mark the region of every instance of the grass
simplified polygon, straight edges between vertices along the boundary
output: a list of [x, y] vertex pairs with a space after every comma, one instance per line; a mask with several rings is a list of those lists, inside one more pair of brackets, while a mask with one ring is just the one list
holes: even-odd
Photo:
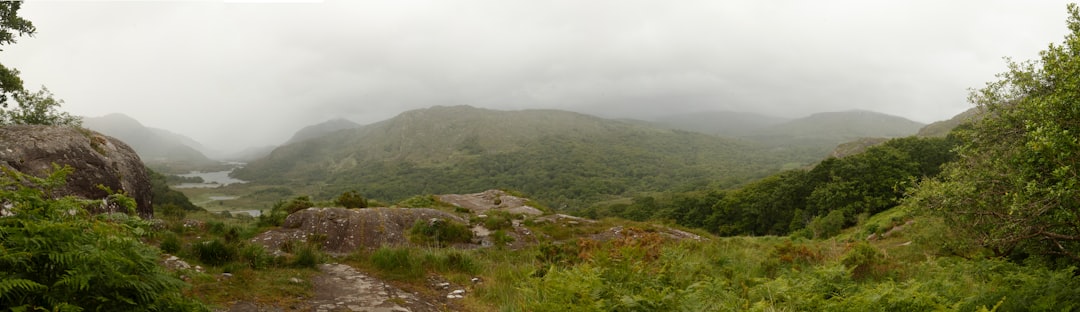
[[[1080, 295], [1080, 282], [1071, 271], [1054, 271], [983, 258], [965, 259], [949, 256], [932, 240], [924, 239], [942, 226], [901, 207], [872, 216], [828, 240], [782, 237], [716, 237], [696, 231], [707, 240], [663, 240], [661, 225], [615, 219], [569, 224], [564, 221], [535, 224], [527, 220], [539, 242], [519, 249], [493, 248], [470, 250], [424, 246], [385, 247], [369, 251], [359, 251], [333, 260], [314, 250], [287, 258], [273, 257], [259, 247], [245, 243], [259, 230], [250, 219], [226, 218], [210, 213], [192, 213], [188, 217], [203, 221], [203, 228], [185, 228], [170, 220], [166, 227], [174, 231], [157, 235], [157, 241], [180, 246], [179, 257], [207, 266], [207, 273], [189, 273], [192, 286], [187, 293], [213, 305], [222, 306], [240, 300], [281, 307], [294, 307], [312, 296], [310, 279], [318, 273], [313, 264], [329, 261], [342, 262], [408, 291], [428, 297], [445, 297], [445, 291], [433, 289], [429, 284], [432, 277], [468, 290], [466, 298], [455, 302], [454, 308], [467, 311], [636, 310], [860, 310], [864, 309], [975, 310], [1000, 305], [1001, 309], [1061, 310], [1080, 307], [1067, 305]], [[202, 240], [236, 247], [233, 257], [220, 263], [200, 262], [191, 245]], [[882, 233], [909, 220], [916, 222], [884, 238], [866, 240], [869, 233]], [[615, 226], [623, 226], [624, 235], [604, 235], [608, 240], [598, 241], [590, 238]], [[224, 271], [233, 275], [224, 279]]]

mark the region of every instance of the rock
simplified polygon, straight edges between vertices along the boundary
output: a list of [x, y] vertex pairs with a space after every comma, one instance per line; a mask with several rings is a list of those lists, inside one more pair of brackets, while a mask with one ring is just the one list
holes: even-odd
[[[53, 170], [53, 164], [72, 166], [74, 170], [68, 177], [68, 182], [65, 186], [55, 190], [53, 195], [59, 197], [71, 195], [88, 199], [105, 199], [110, 194], [97, 186], [102, 185], [116, 192], [122, 192], [133, 198], [136, 203], [136, 213], [146, 219], [152, 218], [153, 214], [151, 203], [151, 187], [147, 171], [139, 157], [132, 148], [117, 139], [89, 130], [72, 127], [13, 125], [0, 127], [0, 166], [38, 177], [43, 177]], [[116, 207], [104, 207], [95, 213], [109, 212]]]
[[290, 283], [297, 284], [302, 284], [303, 282], [304, 281], [300, 279], [295, 277], [293, 277], [288, 280]]
[[534, 216], [544, 214], [540, 210], [527, 205], [527, 199], [514, 196], [500, 190], [489, 190], [484, 192], [471, 194], [456, 194], [438, 195], [437, 198], [441, 201], [459, 207], [468, 209], [474, 213], [483, 214], [487, 211], [491, 210], [504, 211], [511, 214], [516, 214], [530, 215]]
[[482, 281], [479, 277], [475, 277], [471, 279], [471, 281], [473, 284], [477, 284], [481, 282]]
[[286, 242], [296, 240], [307, 241], [308, 237], [317, 236], [322, 242], [324, 251], [335, 253], [348, 253], [361, 248], [374, 249], [384, 246], [404, 245], [408, 244], [406, 233], [417, 220], [444, 222], [451, 221], [462, 223], [468, 222], [450, 213], [433, 209], [421, 208], [371, 208], [357, 209], [335, 208], [308, 208], [294, 213], [288, 216], [281, 227], [260, 234], [253, 238], [252, 242], [261, 244], [271, 250], [277, 250]]

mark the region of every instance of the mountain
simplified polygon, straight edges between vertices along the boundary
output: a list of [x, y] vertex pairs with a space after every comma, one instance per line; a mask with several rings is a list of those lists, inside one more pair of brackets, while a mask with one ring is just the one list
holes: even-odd
[[305, 127], [296, 132], [284, 145], [290, 144], [309, 139], [319, 137], [342, 130], [356, 128], [361, 125], [345, 119], [337, 118], [313, 125]]
[[522, 191], [550, 203], [571, 205], [593, 200], [608, 199], [646, 191], [699, 188], [709, 185], [731, 185], [774, 172], [789, 159], [769, 155], [766, 149], [746, 141], [662, 128], [556, 110], [498, 111], [462, 106], [413, 110], [380, 122], [286, 145], [234, 172], [237, 178], [271, 184], [314, 185], [319, 197], [329, 197], [353, 188], [368, 197], [391, 200], [419, 194], [477, 192], [493, 188], [507, 188]]
[[840, 143], [863, 137], [901, 137], [916, 134], [924, 124], [901, 117], [864, 110], [853, 110], [851, 111], [818, 113], [805, 117], [778, 124], [764, 129], [752, 137], [785, 137], [811, 139], [823, 139], [836, 140]]
[[917, 135], [921, 137], [944, 137], [955, 128], [961, 124], [983, 118], [982, 109], [978, 107], [973, 107], [949, 119], [932, 123], [920, 129]]
[[743, 112], [717, 111], [700, 112], [665, 116], [653, 119], [654, 123], [675, 129], [729, 137], [738, 137], [750, 135], [757, 131], [789, 121], [783, 118], [753, 113]]
[[162, 129], [147, 127], [131, 117], [119, 113], [96, 117], [83, 117], [83, 127], [117, 138], [131, 146], [140, 157], [145, 164], [157, 170], [173, 173], [181, 173], [207, 166], [215, 166], [220, 163], [208, 158], [197, 149], [203, 147], [199, 143], [185, 136]]

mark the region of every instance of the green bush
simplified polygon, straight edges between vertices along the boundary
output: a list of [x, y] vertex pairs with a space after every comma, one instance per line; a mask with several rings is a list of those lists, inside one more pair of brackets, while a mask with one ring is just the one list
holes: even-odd
[[262, 245], [256, 244], [246, 244], [239, 249], [239, 259], [250, 268], [255, 269], [262, 269], [271, 266], [274, 262], [274, 257], [268, 253]]
[[397, 203], [396, 206], [400, 207], [413, 208], [431, 208], [435, 207], [444, 206], [445, 204], [437, 200], [434, 195], [419, 195], [410, 197]]
[[322, 262], [323, 257], [316, 244], [306, 243], [308, 244], [302, 244], [298, 247], [294, 248], [294, 252], [295, 256], [292, 261], [291, 264], [296, 267], [309, 268], [313, 268]]
[[181, 241], [178, 235], [171, 232], [166, 232], [160, 244], [159, 248], [164, 252], [172, 254], [176, 254], [181, 248]]
[[334, 201], [335, 205], [346, 208], [364, 208], [368, 207], [368, 201], [357, 192], [355, 191], [347, 191], [338, 196]]
[[222, 242], [219, 238], [207, 241], [200, 242], [192, 245], [192, 251], [200, 261], [207, 265], [220, 266], [232, 261], [235, 260], [238, 252], [236, 246]]
[[455, 243], [469, 243], [473, 236], [472, 231], [466, 226], [456, 222], [440, 219], [432, 219], [430, 220], [417, 220], [411, 228], [409, 232], [410, 240], [414, 243], [424, 245], [444, 246]]

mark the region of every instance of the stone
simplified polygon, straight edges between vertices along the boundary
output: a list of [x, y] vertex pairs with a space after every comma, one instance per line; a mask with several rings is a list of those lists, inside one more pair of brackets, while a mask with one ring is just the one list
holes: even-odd
[[428, 222], [434, 219], [444, 222], [451, 221], [465, 224], [466, 220], [447, 212], [425, 208], [371, 208], [357, 209], [335, 208], [308, 208], [289, 215], [281, 227], [259, 234], [250, 241], [261, 244], [269, 250], [276, 251], [286, 242], [294, 240], [307, 241], [307, 236], [316, 235], [321, 236], [322, 250], [332, 253], [345, 254], [362, 248], [372, 250], [384, 246], [407, 245], [408, 241], [406, 233], [419, 219]]
[[[115, 192], [122, 192], [135, 200], [137, 214], [146, 220], [153, 217], [151, 202], [151, 186], [147, 170], [142, 161], [132, 148], [119, 140], [93, 131], [75, 127], [23, 125], [0, 126], [0, 166], [38, 177], [44, 177], [53, 170], [53, 164], [71, 166], [74, 170], [68, 177], [68, 184], [54, 191], [53, 196], [60, 197], [69, 195], [93, 200], [106, 199], [110, 194], [97, 186], [102, 185]], [[116, 207], [105, 205], [91, 212], [97, 213], [115, 212]]]

